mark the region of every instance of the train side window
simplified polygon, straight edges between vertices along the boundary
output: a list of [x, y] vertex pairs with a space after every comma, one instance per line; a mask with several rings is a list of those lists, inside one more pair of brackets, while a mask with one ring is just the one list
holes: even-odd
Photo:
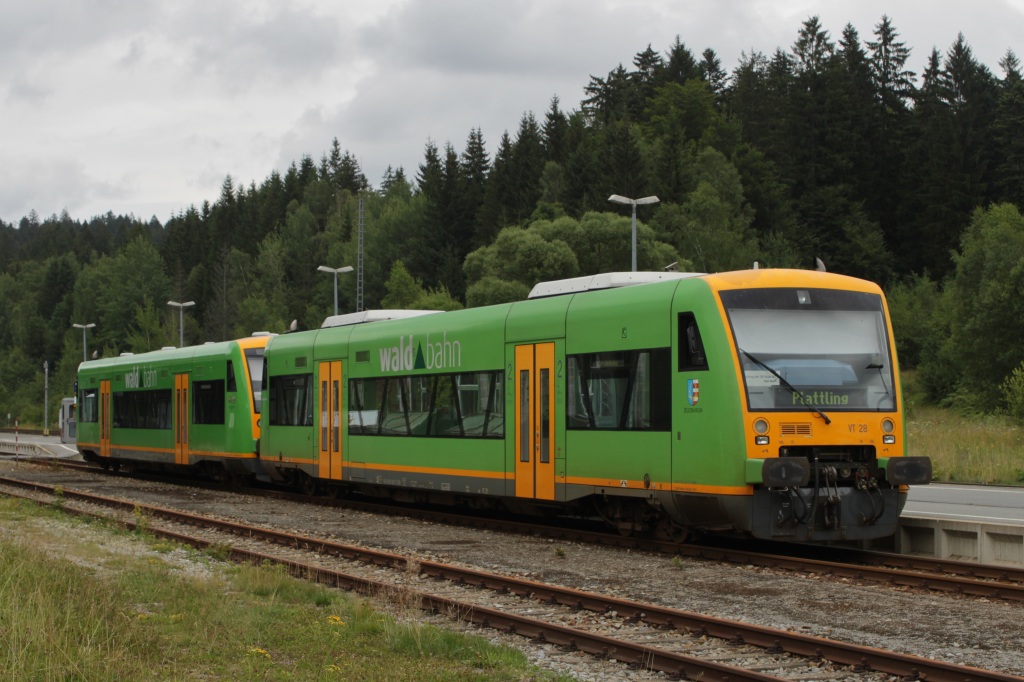
[[678, 371], [695, 371], [708, 370], [708, 363], [699, 328], [694, 314], [689, 312], [679, 314], [678, 321]]
[[211, 381], [198, 381], [192, 383], [192, 392], [193, 424], [221, 425], [225, 423], [225, 382], [221, 379]]
[[671, 352], [669, 348], [650, 349], [575, 355], [567, 357], [568, 377], [566, 423], [568, 429], [669, 431], [671, 427], [671, 391], [670, 382]]
[[363, 435], [404, 436], [458, 438], [502, 438], [504, 434], [504, 404], [501, 392], [503, 373], [499, 370], [473, 373], [425, 375], [383, 378], [352, 379], [349, 384], [349, 433]]
[[460, 420], [460, 430], [450, 428], [445, 435], [460, 435], [470, 437], [502, 437], [504, 433], [504, 422], [503, 417], [504, 401], [501, 395], [501, 372], [480, 372], [455, 375], [457, 398], [455, 407]]
[[269, 377], [268, 370], [268, 363], [262, 348], [252, 348], [245, 350], [246, 366], [249, 376], [253, 402], [255, 413], [260, 414], [262, 407], [262, 393], [264, 378]]
[[112, 404], [111, 411], [113, 419], [113, 426], [120, 428], [145, 429], [171, 429], [171, 419], [172, 391], [168, 389], [155, 389], [153, 390], [129, 391], [115, 392], [112, 397]]
[[94, 388], [89, 388], [81, 391], [81, 396], [79, 400], [81, 406], [79, 410], [79, 422], [98, 422], [98, 391]]
[[385, 380], [383, 397], [381, 407], [379, 434], [384, 435], [407, 436], [411, 434], [409, 414], [408, 415], [410, 377], [392, 377]]
[[230, 393], [237, 392], [236, 381], [233, 362], [230, 360], [226, 360], [226, 374], [227, 380], [226, 387], [226, 391]]
[[313, 426], [313, 388], [312, 375], [293, 375], [275, 376], [269, 387], [269, 421], [270, 425], [293, 426]]
[[261, 372], [258, 386], [254, 377], [249, 377], [252, 385], [254, 410], [256, 414], [260, 414], [262, 409], [263, 399], [263, 394], [262, 385], [264, 377], [269, 377], [268, 368], [268, 360], [264, 358], [261, 364]]
[[436, 376], [427, 433], [434, 436], [463, 436], [464, 432], [460, 415], [457, 394], [456, 375], [446, 374]]
[[348, 421], [350, 434], [376, 435], [378, 431], [380, 413], [383, 399], [384, 379], [360, 379], [350, 380], [349, 393], [349, 410]]

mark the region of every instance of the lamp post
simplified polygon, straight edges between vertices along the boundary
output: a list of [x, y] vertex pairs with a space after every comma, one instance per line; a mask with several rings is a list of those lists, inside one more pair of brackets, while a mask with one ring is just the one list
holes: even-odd
[[82, 329], [83, 343], [83, 362], [87, 361], [87, 351], [86, 330], [95, 327], [95, 323], [82, 324], [74, 323], [72, 327]]
[[642, 205], [658, 203], [661, 200], [656, 196], [650, 196], [637, 199], [628, 198], [617, 194], [614, 194], [609, 197], [608, 201], [632, 206], [632, 257], [631, 264], [633, 273], [637, 271], [637, 234], [636, 211], [637, 205]]
[[333, 273], [334, 277], [334, 315], [338, 315], [338, 273], [345, 273], [353, 271], [353, 266], [345, 266], [338, 268], [333, 268], [321, 265], [316, 269], [322, 272]]
[[190, 301], [181, 303], [174, 301], [168, 301], [168, 305], [179, 309], [179, 348], [184, 348], [183, 335], [183, 312], [184, 308], [196, 305], [194, 301]]
[[48, 361], [44, 361], [43, 365], [44, 373], [44, 436], [49, 436], [48, 421]]

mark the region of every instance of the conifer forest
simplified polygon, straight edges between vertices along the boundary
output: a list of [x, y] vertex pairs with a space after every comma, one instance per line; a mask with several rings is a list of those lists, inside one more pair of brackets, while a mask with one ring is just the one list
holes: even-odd
[[[546, 112], [510, 113], [508, 131], [467, 130], [465, 140], [426, 141], [418, 168], [390, 167], [382, 178], [366, 178], [342, 130], [330, 144], [247, 186], [225, 176], [218, 199], [184, 208], [166, 221], [109, 213], [87, 219], [31, 213], [12, 224], [0, 220], [0, 422], [12, 413], [24, 424], [43, 425], [43, 362], [49, 365], [50, 426], [61, 396], [70, 395], [85, 338], [90, 357], [178, 346], [180, 312], [166, 301], [196, 301], [182, 313], [186, 345], [269, 332], [314, 328], [333, 312], [333, 279], [316, 268], [355, 265], [362, 205], [364, 274], [363, 307], [451, 309], [519, 300], [539, 281], [630, 269], [630, 207], [608, 202], [610, 194], [661, 199], [638, 209], [638, 270], [659, 270], [676, 261], [680, 270], [710, 272], [759, 267], [814, 268], [816, 257], [831, 271], [876, 281], [887, 291], [902, 369], [914, 369], [930, 399], [983, 412], [1024, 413], [1024, 86], [1020, 59], [1008, 48], [996, 72], [977, 60], [965, 35], [950, 36], [949, 48], [919, 54], [885, 16], [863, 36], [850, 24], [835, 32], [812, 16], [799, 27], [792, 45], [743, 54], [735, 65], [723, 65], [713, 48], [696, 50], [678, 37], [669, 46], [646, 46], [626, 65], [596, 64], [577, 104], [552, 98]], [[357, 310], [355, 272], [338, 275], [339, 312]]]

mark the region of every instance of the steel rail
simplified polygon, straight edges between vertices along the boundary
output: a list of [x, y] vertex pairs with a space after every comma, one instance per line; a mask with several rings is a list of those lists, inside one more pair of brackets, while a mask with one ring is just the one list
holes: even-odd
[[[1024, 581], [1024, 573], [990, 566], [992, 579], [986, 580], [966, 576], [971, 570], [962, 563], [934, 559], [908, 558], [904, 565], [915, 569], [892, 568], [888, 564], [898, 563], [886, 558], [899, 556], [869, 553], [863, 558], [871, 564], [854, 564], [740, 550], [698, 546], [688, 546], [679, 553], [695, 558], [747, 564], [767, 568], [793, 571], [959, 594], [1020, 602], [1024, 601]], [[976, 574], [986, 575], [987, 571], [977, 571]]]
[[[856, 555], [856, 564], [701, 544], [681, 544], [657, 539], [624, 537], [597, 531], [531, 523], [514, 520], [462, 515], [452, 512], [387, 506], [376, 502], [324, 500], [299, 494], [261, 488], [248, 488], [246, 493], [308, 503], [326, 504], [377, 513], [398, 514], [431, 520], [511, 532], [536, 534], [563, 539], [712, 561], [722, 561], [765, 568], [822, 575], [992, 599], [1024, 602], [1024, 570], [1011, 567], [993, 566], [948, 560], [848, 549], [842, 550]], [[60, 465], [80, 470], [98, 471], [95, 465], [62, 461]], [[793, 546], [794, 551], [805, 550], [799, 546]]]

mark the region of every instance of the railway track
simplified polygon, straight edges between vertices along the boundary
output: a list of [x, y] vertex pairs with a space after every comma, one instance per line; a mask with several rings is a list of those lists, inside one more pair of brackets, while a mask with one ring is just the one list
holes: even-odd
[[[787, 546], [787, 555], [771, 551], [754, 551], [733, 546], [668, 542], [652, 539], [622, 536], [600, 530], [586, 530], [575, 525], [539, 524], [533, 520], [528, 521], [463, 514], [451, 511], [391, 505], [364, 500], [315, 498], [308, 495], [264, 488], [245, 488], [244, 493], [299, 502], [355, 509], [371, 513], [410, 516], [437, 523], [449, 523], [628, 549], [791, 572], [980, 598], [1024, 602], [1024, 569], [887, 553], [845, 549], [827, 550], [819, 547]], [[59, 467], [98, 474], [97, 466], [79, 462], [59, 461]], [[839, 560], [817, 558], [830, 551], [847, 557]], [[37, 460], [43, 466], [53, 466], [53, 460]], [[211, 483], [212, 489], [227, 489], [220, 484]]]
[[0, 479], [5, 494], [25, 497], [44, 504], [58, 504], [68, 512], [113, 518], [127, 527], [135, 527], [140, 516], [146, 519], [146, 532], [197, 547], [231, 544], [230, 554], [235, 560], [282, 565], [297, 576], [370, 595], [397, 594], [403, 603], [416, 603], [424, 610], [617, 661], [622, 664], [694, 679], [735, 680], [813, 679], [925, 679], [931, 681], [1020, 680], [1024, 678], [739, 622], [437, 562], [416, 560], [400, 555], [147, 505], [7, 477]]

